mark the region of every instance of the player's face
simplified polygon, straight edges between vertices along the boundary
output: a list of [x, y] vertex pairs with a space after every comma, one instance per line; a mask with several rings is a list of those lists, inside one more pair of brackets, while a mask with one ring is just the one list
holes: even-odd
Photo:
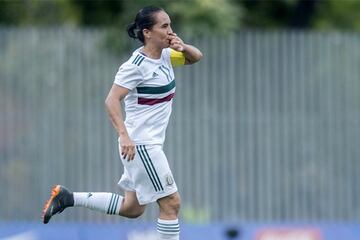
[[169, 34], [173, 32], [170, 26], [171, 22], [170, 18], [167, 13], [163, 11], [158, 11], [160, 12], [155, 13], [155, 17], [156, 23], [149, 32], [149, 37], [147, 40], [148, 42], [152, 42], [152, 43], [160, 48], [166, 48], [170, 46], [169, 35]]

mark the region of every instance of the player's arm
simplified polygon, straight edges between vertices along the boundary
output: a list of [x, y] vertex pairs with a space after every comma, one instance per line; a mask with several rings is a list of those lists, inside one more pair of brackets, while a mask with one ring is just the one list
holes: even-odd
[[184, 44], [184, 50], [182, 51], [185, 57], [185, 64], [193, 64], [199, 61], [203, 56], [200, 50], [193, 46], [192, 45]]
[[128, 156], [128, 160], [133, 160], [135, 155], [135, 145], [131, 140], [129, 136], [124, 123], [120, 101], [122, 101], [124, 97], [128, 94], [129, 90], [126, 88], [113, 84], [112, 88], [111, 88], [105, 101], [106, 111], [107, 109], [108, 114], [113, 126], [117, 132], [119, 136], [121, 144], [121, 154], [125, 160]]
[[181, 54], [184, 59], [184, 64], [192, 64], [198, 62], [203, 56], [202, 52], [198, 49], [192, 45], [186, 44], [182, 41], [182, 39], [177, 36], [176, 33], [171, 33], [169, 37], [170, 41], [170, 48], [171, 48], [177, 52], [179, 52], [180, 56], [173, 56], [176, 58], [181, 58]]

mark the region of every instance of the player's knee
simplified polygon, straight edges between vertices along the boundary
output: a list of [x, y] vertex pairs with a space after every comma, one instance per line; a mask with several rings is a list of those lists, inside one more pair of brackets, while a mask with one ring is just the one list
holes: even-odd
[[126, 217], [131, 218], [137, 218], [139, 217], [144, 213], [145, 209], [146, 208], [135, 208], [137, 209], [133, 209], [129, 210], [126, 214]]
[[166, 214], [169, 215], [178, 215], [178, 213], [180, 209], [181, 202], [179, 194], [174, 194], [167, 197], [166, 196], [166, 200], [162, 201], [161, 206], [162, 211]]
[[181, 201], [179, 195], [175, 195], [175, 197], [171, 200], [170, 205], [170, 207], [177, 215], [180, 209]]
[[127, 205], [129, 206], [124, 206], [121, 208], [120, 215], [129, 218], [137, 218], [141, 216], [144, 212], [145, 211], [145, 207], [143, 206]]
[[144, 212], [144, 210], [139, 210], [131, 212], [128, 216], [128, 218], [137, 218], [141, 216]]

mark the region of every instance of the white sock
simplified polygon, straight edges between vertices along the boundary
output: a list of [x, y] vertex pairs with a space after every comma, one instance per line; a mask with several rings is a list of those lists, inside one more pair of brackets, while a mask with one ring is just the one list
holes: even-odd
[[118, 215], [120, 210], [123, 199], [123, 197], [117, 194], [112, 193], [98, 192], [75, 192], [73, 193], [74, 199], [74, 206], [80, 206], [88, 208], [93, 210], [97, 210], [104, 213], [113, 215], [117, 214]]
[[180, 229], [178, 219], [172, 220], [166, 220], [158, 219], [157, 222], [157, 228], [158, 236], [158, 240], [179, 240], [179, 235]]

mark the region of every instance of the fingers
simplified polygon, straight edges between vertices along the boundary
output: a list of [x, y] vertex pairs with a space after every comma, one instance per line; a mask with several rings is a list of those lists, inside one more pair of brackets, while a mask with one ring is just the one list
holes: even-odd
[[169, 33], [168, 35], [168, 39], [171, 41], [177, 40], [176, 41], [182, 42], [182, 40], [178, 37], [176, 33], [172, 32], [174, 33]]
[[169, 47], [175, 50], [175, 51], [182, 52], [184, 49], [185, 48], [181, 45], [172, 45]]
[[134, 145], [131, 149], [131, 151], [129, 153], [129, 161], [134, 159], [135, 155], [135, 149]]
[[171, 33], [169, 34], [169, 38], [170, 48], [171, 48], [177, 51], [183, 51], [184, 47], [183, 45], [184, 45], [183, 41], [178, 37], [177, 37], [176, 33]]
[[122, 154], [123, 159], [129, 161], [134, 159], [135, 155], [135, 146], [131, 145], [129, 146], [122, 146], [121, 148], [122, 152], [121, 150], [121, 156]]
[[174, 40], [178, 37], [174, 36], [169, 35], [167, 39], [169, 40], [169, 42], [175, 41]]
[[173, 41], [172, 39], [170, 43], [173, 44], [181, 44], [182, 43], [178, 38], [174, 38]]
[[171, 42], [169, 47], [177, 51], [178, 51], [182, 52], [184, 49], [183, 43], [181, 42], [174, 41], [172, 42]]

